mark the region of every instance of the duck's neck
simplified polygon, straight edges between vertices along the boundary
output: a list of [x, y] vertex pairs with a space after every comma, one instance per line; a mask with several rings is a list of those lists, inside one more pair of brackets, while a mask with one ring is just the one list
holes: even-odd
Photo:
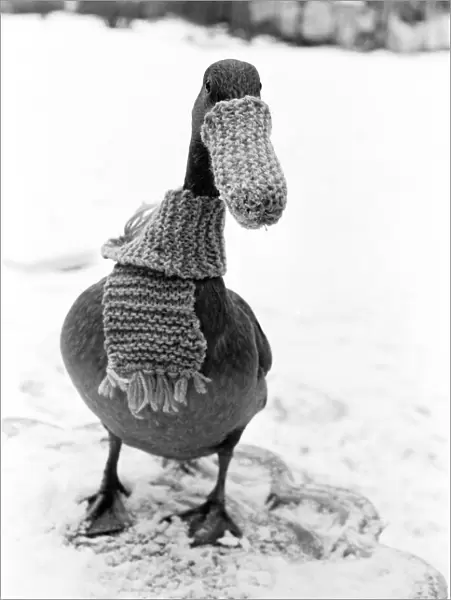
[[219, 193], [215, 186], [213, 174], [211, 170], [209, 154], [205, 146], [199, 138], [193, 135], [190, 144], [185, 179], [183, 188], [190, 191], [196, 196], [203, 196], [218, 197]]
[[[203, 372], [208, 373], [215, 359], [213, 349], [218, 336], [223, 333], [227, 322], [227, 298], [225, 286], [221, 276], [196, 281], [196, 289], [195, 312], [200, 321], [201, 329], [206, 339], [208, 347], [207, 358], [203, 367]], [[183, 188], [190, 191], [196, 196], [202, 196], [219, 197], [219, 193], [214, 184], [214, 178], [210, 166], [210, 160], [208, 152], [203, 143], [193, 135], [190, 144], [185, 180]]]

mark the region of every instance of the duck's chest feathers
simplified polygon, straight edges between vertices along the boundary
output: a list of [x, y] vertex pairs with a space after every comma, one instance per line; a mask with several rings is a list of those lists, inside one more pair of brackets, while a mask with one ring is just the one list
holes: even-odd
[[[90, 409], [100, 418], [104, 425], [127, 444], [153, 454], [174, 458], [196, 457], [208, 454], [234, 429], [245, 426], [266, 403], [266, 383], [259, 367], [259, 355], [256, 342], [255, 325], [225, 288], [222, 277], [196, 283], [196, 296], [195, 311], [207, 343], [206, 358], [201, 371], [209, 380], [206, 393], [198, 393], [190, 383], [185, 405], [180, 405], [178, 414], [167, 414], [162, 411], [153, 411], [147, 406], [138, 419], [130, 413], [125, 395], [118, 390], [111, 398], [97, 393], [97, 387], [105, 372], [106, 359], [96, 369], [95, 381], [88, 385], [86, 377], [78, 379], [82, 394]], [[89, 365], [93, 366], [95, 356], [103, 344], [102, 329], [98, 326], [98, 339], [92, 344], [83, 348], [78, 347], [77, 354], [82, 351], [81, 373], [86, 374]], [[79, 321], [86, 321], [85, 303], [81, 303]], [[101, 316], [100, 305], [97, 316]], [[93, 340], [92, 335], [85, 338]]]
[[207, 394], [199, 394], [194, 389], [188, 393], [186, 406], [182, 406], [178, 414], [155, 413], [150, 410], [144, 412], [142, 420], [135, 418], [128, 410], [125, 396], [119, 392], [114, 398], [107, 399], [99, 395], [89, 401], [90, 407], [110, 430], [127, 444], [147, 452], [169, 458], [188, 459], [210, 454], [227, 436], [230, 432], [246, 425], [258, 411], [264, 407], [266, 396], [266, 385], [264, 380], [258, 381], [254, 378], [248, 377], [235, 381], [226, 380], [222, 376], [213, 380], [208, 386]]

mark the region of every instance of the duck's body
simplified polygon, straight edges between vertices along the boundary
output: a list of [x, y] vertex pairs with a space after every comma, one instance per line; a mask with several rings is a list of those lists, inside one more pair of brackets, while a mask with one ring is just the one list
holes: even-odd
[[[75, 302], [65, 320], [61, 336], [61, 351], [68, 373], [84, 401], [109, 432], [109, 453], [99, 491], [90, 498], [87, 518], [90, 535], [119, 531], [125, 524], [116, 509], [120, 503], [120, 492], [127, 493], [117, 476], [117, 466], [122, 443], [158, 456], [186, 461], [214, 453], [218, 453], [219, 465], [217, 483], [204, 504], [178, 515], [190, 522], [190, 532], [195, 544], [213, 543], [227, 531], [240, 536], [240, 531], [230, 518], [225, 508], [225, 480], [234, 449], [248, 423], [265, 406], [267, 394], [266, 377], [272, 362], [270, 346], [251, 308], [241, 297], [226, 288], [221, 276], [195, 277], [194, 311], [206, 344], [205, 358], [198, 376], [208, 378], [206, 393], [199, 393], [191, 381], [187, 387], [186, 405], [180, 404], [178, 413], [168, 414], [153, 407], [139, 415], [132, 414], [125, 393], [116, 389], [110, 397], [99, 393], [99, 386], [106, 376], [108, 362], [104, 330], [105, 307], [103, 303], [105, 279], [88, 288]], [[277, 204], [276, 192], [281, 181], [283, 202], [286, 194], [285, 182], [266, 138], [269, 116], [260, 99], [261, 82], [255, 67], [239, 61], [225, 60], [214, 64], [206, 71], [201, 91], [192, 110], [192, 134], [183, 189], [196, 198], [218, 200], [220, 193], [216, 186], [210, 154], [212, 147], [224, 196], [229, 198], [235, 212], [250, 218], [255, 210], [258, 217], [257, 227], [275, 221], [270, 212]], [[215, 147], [206, 146], [201, 135], [208, 115], [220, 103], [224, 122], [210, 121], [210, 143], [219, 142]], [[200, 217], [189, 214], [185, 222], [178, 225], [177, 235], [186, 237], [186, 227]], [[135, 327], [127, 329], [128, 345], [143, 346], [137, 339]], [[210, 256], [209, 247], [193, 244], [202, 248], [201, 253]], [[146, 291], [140, 301], [146, 303]], [[257, 226], [253, 220], [248, 227]]]
[[265, 405], [267, 391], [265, 377], [271, 366], [271, 352], [269, 344], [251, 308], [238, 294], [226, 289], [222, 277], [196, 283], [196, 314], [207, 342], [207, 356], [202, 371], [211, 381], [205, 394], [199, 394], [191, 385], [188, 391], [187, 406], [181, 406], [178, 414], [158, 413], [138, 420], [129, 412], [124, 393], [118, 391], [111, 399], [99, 394], [98, 387], [105, 376], [107, 361], [105, 349], [102, 313], [103, 279], [82, 293], [69, 311], [63, 326], [61, 342], [62, 355], [68, 372], [81, 397], [109, 431], [126, 444], [151, 454], [179, 460], [189, 460], [214, 453], [232, 431], [242, 430]]

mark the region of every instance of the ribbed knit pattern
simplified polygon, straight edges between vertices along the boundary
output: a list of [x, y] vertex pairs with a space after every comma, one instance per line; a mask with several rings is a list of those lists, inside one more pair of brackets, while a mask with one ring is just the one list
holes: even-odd
[[148, 216], [148, 222], [129, 241], [125, 237], [108, 241], [102, 248], [102, 257], [112, 259], [121, 264], [139, 266], [161, 272], [168, 276], [175, 276], [186, 279], [201, 279], [225, 275], [226, 269], [226, 261], [224, 240], [225, 206], [220, 198], [195, 197], [190, 191], [179, 189], [166, 192], [164, 199], [156, 210]]
[[126, 225], [123, 236], [108, 241], [102, 248], [102, 255], [117, 262], [105, 285], [103, 298], [105, 346], [108, 357], [107, 375], [99, 387], [100, 394], [111, 395], [118, 388], [126, 393], [129, 409], [138, 418], [142, 418], [145, 410], [178, 412], [180, 404], [186, 404], [188, 386], [191, 381], [198, 392], [204, 392], [208, 381], [200, 372], [205, 359], [207, 346], [194, 310], [195, 296], [195, 281], [224, 275], [226, 268], [224, 238], [225, 202], [240, 224], [250, 229], [277, 223], [285, 207], [287, 191], [285, 179], [270, 140], [271, 118], [267, 105], [255, 96], [220, 102], [206, 115], [201, 133], [203, 141], [209, 151], [215, 184], [220, 194], [220, 198], [196, 197], [190, 192], [180, 189], [168, 192], [160, 205], [153, 210], [146, 207], [133, 216]]
[[107, 374], [99, 389], [100, 393], [109, 396], [117, 387], [126, 393], [130, 411], [138, 418], [142, 418], [143, 411], [148, 407], [155, 411], [178, 412], [178, 406], [185, 403], [188, 384], [191, 379], [198, 392], [204, 392], [207, 380], [200, 372], [206, 353], [206, 342], [194, 309], [195, 297], [195, 280], [223, 275], [226, 269], [223, 231], [224, 227], [225, 205], [219, 198], [195, 197], [188, 191], [177, 190], [168, 192], [160, 206], [141, 220], [133, 216], [125, 230], [127, 235], [109, 241], [102, 248], [103, 256], [118, 261], [104, 286], [103, 307], [105, 346], [108, 357]]
[[259, 98], [248, 96], [244, 98], [218, 102], [206, 116], [201, 130], [202, 140], [209, 150], [215, 183], [221, 197], [226, 203], [230, 211], [242, 226], [253, 229], [274, 224], [279, 220], [285, 208], [287, 200], [287, 188], [285, 178], [270, 139], [272, 123], [268, 106]]

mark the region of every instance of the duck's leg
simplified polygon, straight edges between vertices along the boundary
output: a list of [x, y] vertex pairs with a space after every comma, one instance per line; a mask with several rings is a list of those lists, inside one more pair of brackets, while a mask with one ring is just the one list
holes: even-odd
[[[242, 537], [242, 532], [229, 515], [225, 506], [225, 484], [229, 465], [233, 455], [233, 451], [245, 429], [240, 429], [231, 433], [217, 449], [219, 469], [216, 484], [204, 503], [199, 506], [177, 514], [176, 516], [189, 523], [189, 535], [192, 539], [191, 546], [196, 546], [215, 543], [228, 531], [237, 537]], [[165, 520], [171, 520], [171, 516]]]
[[122, 442], [117, 436], [108, 431], [109, 439], [109, 451], [99, 491], [85, 499], [88, 503], [88, 507], [85, 519], [85, 526], [83, 530], [84, 535], [91, 537], [120, 532], [127, 526], [131, 523], [122, 501], [120, 495], [121, 493], [128, 497], [130, 493], [120, 481], [117, 472], [117, 468]]

